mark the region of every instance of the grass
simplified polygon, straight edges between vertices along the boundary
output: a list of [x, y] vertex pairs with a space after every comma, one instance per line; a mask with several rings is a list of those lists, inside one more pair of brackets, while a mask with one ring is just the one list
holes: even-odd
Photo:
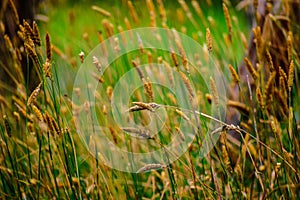
[[[299, 131], [299, 32], [293, 3], [280, 2], [280, 12], [273, 10], [268, 14], [255, 19], [258, 25], [249, 26], [244, 10], [239, 11], [228, 1], [221, 2], [201, 1], [202, 16], [197, 7], [196, 1], [188, 2], [180, 0], [173, 3], [158, 0], [153, 2], [149, 0], [145, 2], [139, 1], [100, 2], [89, 2], [85, 4], [63, 2], [59, 8], [50, 3], [48, 11], [43, 3], [40, 8], [50, 21], [38, 21], [38, 28], [20, 19], [19, 35], [9, 36], [7, 31], [1, 28], [1, 49], [7, 59], [1, 59], [0, 68], [6, 75], [1, 77], [0, 88], [1, 121], [0, 126], [0, 189], [0, 197], [7, 199], [46, 199], [50, 198], [67, 199], [246, 199], [299, 199]], [[123, 32], [119, 37], [94, 50], [92, 48], [112, 35], [127, 29], [130, 23], [131, 28], [146, 27], [155, 24], [148, 10], [155, 14], [156, 26], [173, 28], [193, 38], [197, 43], [186, 43], [190, 39], [161, 31], [162, 42], [140, 32], [139, 48], [113, 59], [115, 55], [131, 45], [131, 32]], [[224, 80], [208, 70], [217, 66]], [[139, 157], [139, 153], [159, 151], [156, 155]], [[88, 70], [95, 72], [84, 77], [79, 74]], [[9, 0], [7, 10], [13, 10], [14, 4]], [[120, 155], [114, 146], [129, 153]], [[162, 49], [152, 49], [149, 44], [160, 45]], [[15, 12], [8, 12], [10, 17], [17, 19]], [[98, 11], [92, 9], [92, 5], [98, 6]], [[103, 47], [113, 49], [106, 52]], [[222, 106], [226, 105], [226, 116]], [[206, 144], [210, 151], [205, 151]], [[106, 61], [109, 67], [104, 68]]]

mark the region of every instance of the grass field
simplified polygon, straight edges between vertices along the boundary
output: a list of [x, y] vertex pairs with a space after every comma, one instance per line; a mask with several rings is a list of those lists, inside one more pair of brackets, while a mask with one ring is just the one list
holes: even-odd
[[[299, 199], [300, 169], [299, 76], [299, 53], [300, 41], [297, 21], [299, 1], [268, 2], [264, 5], [242, 1], [237, 4], [229, 1], [170, 1], [156, 0], [134, 1], [63, 1], [55, 0], [39, 4], [34, 22], [23, 20], [12, 0], [8, 0], [3, 3], [1, 24], [0, 93], [0, 199]], [[12, 35], [10, 25], [6, 24], [13, 21], [17, 28]]]

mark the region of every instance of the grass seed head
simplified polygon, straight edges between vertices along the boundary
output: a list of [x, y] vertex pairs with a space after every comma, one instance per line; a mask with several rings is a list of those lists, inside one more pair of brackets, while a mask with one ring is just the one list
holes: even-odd
[[148, 164], [144, 166], [137, 171], [137, 173], [142, 173], [147, 171], [161, 169], [161, 168], [165, 168], [166, 166], [167, 165], [157, 164]]
[[49, 62], [52, 60], [52, 51], [51, 46], [50, 37], [49, 33], [46, 33], [45, 42], [46, 40], [46, 56]]
[[228, 30], [228, 33], [230, 41], [232, 40], [232, 26], [229, 13], [228, 9], [225, 3], [223, 3], [223, 10], [227, 26]]
[[275, 70], [270, 76], [266, 84], [265, 89], [265, 102], [269, 101], [272, 96], [273, 92], [272, 91], [274, 85], [276, 74]]
[[230, 63], [228, 66], [231, 73], [231, 74], [233, 81], [234, 82], [238, 84], [240, 82], [240, 78], [239, 78], [238, 74], [234, 68]]
[[209, 28], [206, 28], [206, 40], [207, 48], [210, 54], [211, 52], [212, 54], [212, 47], [213, 49], [212, 42], [212, 38], [211, 33]]
[[190, 121], [190, 120], [187, 115], [182, 112], [181, 110], [177, 109], [175, 110], [177, 114], [184, 118], [186, 121]]
[[294, 70], [295, 72], [294, 66], [294, 62], [292, 59], [289, 66], [288, 81], [288, 89], [290, 93], [293, 85], [294, 77]]
[[41, 46], [41, 41], [39, 29], [37, 24], [34, 20], [33, 23], [33, 39], [34, 43], [38, 46]]
[[288, 57], [288, 62], [291, 62], [292, 61], [292, 57], [293, 43], [293, 36], [291, 31], [289, 31], [288, 34], [287, 39], [287, 43]]
[[257, 87], [256, 92], [256, 97], [259, 104], [262, 109], [266, 108], [265, 107], [264, 99], [262, 95], [262, 93], [260, 87]]
[[134, 134], [143, 138], [148, 139], [155, 139], [150, 135], [150, 131], [146, 129], [137, 128], [133, 127], [122, 127], [121, 129], [125, 132]]
[[210, 82], [212, 93], [213, 101], [216, 105], [217, 107], [219, 104], [219, 96], [217, 90], [217, 88], [215, 82], [211, 76], [210, 78]]
[[12, 136], [12, 130], [10, 124], [6, 115], [4, 115], [3, 118], [6, 132], [9, 138], [10, 137]]
[[273, 62], [272, 57], [269, 51], [270, 50], [266, 50], [267, 58], [268, 65], [271, 72], [275, 71], [274, 65]]
[[146, 81], [146, 79], [143, 79], [144, 89], [145, 93], [147, 96], [150, 102], [152, 102], [154, 98], [152, 86], [152, 84], [148, 76]]
[[111, 13], [108, 11], [98, 6], [94, 5], [92, 6], [92, 10], [93, 10], [97, 12], [106, 17], [111, 17]]
[[139, 19], [137, 15], [134, 7], [132, 3], [132, 1], [128, 1], [128, 6], [130, 15], [134, 23], [137, 24], [139, 23]]
[[236, 101], [228, 100], [227, 102], [227, 106], [229, 106], [235, 108], [246, 115], [247, 117], [250, 113], [250, 108], [243, 103]]
[[33, 104], [31, 106], [33, 111], [35, 115], [39, 121], [43, 121], [44, 119], [42, 114], [39, 108]]
[[33, 101], [35, 100], [41, 89], [42, 83], [42, 81], [35, 89], [31, 94], [28, 99], [27, 104], [27, 106], [30, 106]]
[[254, 80], [257, 80], [259, 76], [258, 72], [257, 72], [250, 61], [246, 56], [244, 59], [244, 60], [247, 68]]

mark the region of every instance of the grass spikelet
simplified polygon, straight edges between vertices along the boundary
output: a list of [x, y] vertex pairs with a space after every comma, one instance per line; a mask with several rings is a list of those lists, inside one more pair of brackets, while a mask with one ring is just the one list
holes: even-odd
[[[67, 57], [64, 53], [63, 53], [61, 49], [60, 49], [56, 46], [52, 44], [51, 43], [50, 50], [51, 50], [57, 55], [63, 59], [65, 59], [66, 61]], [[52, 57], [52, 54], [51, 55]]]
[[211, 52], [212, 54], [212, 38], [211, 33], [209, 28], [206, 28], [206, 40], [207, 48], [210, 54]]
[[13, 47], [12, 43], [8, 35], [5, 34], [3, 37], [4, 37], [5, 44], [7, 49], [9, 49], [10, 52], [12, 52], [14, 48]]
[[233, 82], [237, 83], [238, 85], [240, 81], [239, 75], [238, 77], [238, 74], [234, 68], [230, 63], [228, 66], [231, 73], [232, 78]]
[[226, 22], [226, 24], [228, 29], [228, 33], [230, 41], [232, 41], [232, 26], [229, 13], [228, 9], [225, 3], [223, 3], [223, 10]]
[[102, 66], [97, 57], [96, 56], [92, 56], [94, 57], [91, 59], [93, 59], [93, 63], [98, 71], [99, 72], [101, 73], [102, 71]]
[[194, 26], [198, 26], [197, 25], [189, 8], [186, 2], [184, 1], [186, 0], [178, 0], [178, 1], [186, 15], [190, 21]]
[[281, 137], [281, 135], [282, 131], [278, 121], [274, 116], [270, 116], [270, 122], [271, 128], [274, 134], [275, 133], [280, 139]]
[[167, 95], [168, 99], [170, 100], [173, 105], [177, 105], [177, 101], [174, 95], [172, 95], [174, 94], [169, 92]]
[[148, 110], [152, 112], [156, 111], [154, 110], [160, 107], [158, 104], [151, 102], [152, 103], [137, 102], [131, 102], [140, 108], [140, 110]]
[[177, 39], [175, 39], [176, 46], [178, 47], [179, 52], [181, 56], [183, 66], [187, 73], [191, 72], [190, 71], [188, 63], [188, 60], [183, 48], [179, 40]]
[[85, 58], [85, 55], [83, 51], [82, 51], [78, 54], [80, 59], [81, 63], [83, 63]]
[[166, 165], [158, 164], [148, 164], [144, 166], [137, 171], [137, 173], [142, 173], [147, 171], [161, 169], [166, 167]]
[[146, 108], [136, 105], [135, 106], [131, 106], [128, 110], [128, 112], [133, 112], [137, 111], [146, 110]]
[[131, 30], [131, 25], [127, 17], [125, 17], [124, 20], [125, 25], [127, 30]]
[[109, 128], [109, 130], [115, 144], [118, 144], [118, 141], [115, 129], [114, 130], [113, 126], [110, 125]]
[[9, 2], [8, 2], [12, 12], [15, 19], [14, 19], [17, 25], [19, 25], [20, 21], [19, 20], [19, 16], [17, 10], [13, 1], [14, 0], [9, 0]]
[[114, 40], [114, 49], [118, 54], [120, 51], [119, 38], [115, 37]]
[[113, 92], [113, 87], [112, 86], [108, 86], [106, 90], [106, 94], [107, 94], [109, 100], [111, 101]]
[[177, 70], [178, 70], [179, 63], [177, 57], [176, 52], [175, 54], [174, 50], [171, 49], [171, 57], [174, 65]]
[[33, 104], [31, 106], [33, 111], [35, 115], [39, 121], [43, 121], [43, 116], [41, 112], [38, 107]]
[[147, 59], [150, 66], [151, 66], [151, 63], [153, 63], [153, 58], [151, 52], [147, 52]]
[[210, 94], [205, 94], [205, 97], [206, 99], [209, 103], [210, 105], [212, 101], [212, 95]]
[[15, 103], [23, 109], [27, 108], [26, 107], [26, 106], [23, 102], [23, 101], [18, 98], [18, 97], [14, 95], [13, 94], [12, 99], [14, 102]]
[[206, 24], [206, 20], [201, 8], [199, 4], [196, 0], [192, 0], [192, 1], [191, 3], [197, 14], [200, 18], [202, 22], [204, 25], [205, 27], [207, 23]]
[[280, 91], [283, 95], [286, 100], [288, 96], [287, 95], [287, 88], [283, 77], [279, 77], [279, 85]]
[[98, 42], [101, 43], [104, 41], [103, 35], [102, 31], [98, 31], [97, 35], [98, 39]]
[[136, 69], [141, 80], [145, 79], [144, 78], [144, 75], [140, 68], [139, 67], [137, 61], [133, 60], [132, 59], [132, 63], [135, 68]]
[[221, 149], [222, 153], [223, 161], [225, 165], [227, 170], [230, 172], [232, 172], [232, 170], [229, 157], [228, 154], [228, 152], [225, 145], [221, 145]]
[[55, 133], [59, 135], [60, 134], [60, 130], [58, 125], [53, 117], [46, 111], [44, 114], [44, 120], [46, 123], [49, 129], [50, 129], [53, 134], [54, 137], [54, 133]]
[[128, 1], [128, 6], [130, 15], [134, 23], [137, 24], [139, 21], [134, 7], [131, 1]]
[[49, 33], [46, 33], [45, 39], [46, 43], [46, 56], [49, 62], [52, 60], [52, 51], [51, 46], [50, 37]]
[[262, 43], [261, 30], [260, 26], [256, 26], [258, 27], [253, 28], [253, 32], [255, 37], [256, 50], [258, 59], [259, 61], [261, 57], [262, 47]]
[[155, 8], [152, 0], [146, 0], [146, 3], [150, 13], [151, 13], [151, 12], [155, 14]]
[[229, 106], [235, 108], [241, 112], [248, 116], [250, 112], [250, 108], [244, 104], [240, 102], [236, 101], [228, 100], [227, 102], [227, 106]]
[[248, 41], [244, 33], [242, 31], [240, 34], [240, 38], [241, 38], [244, 49], [247, 50], [248, 48]]
[[38, 65], [39, 65], [39, 61], [38, 57], [34, 48], [32, 48], [32, 46], [27, 43], [24, 44], [24, 45], [28, 55], [30, 56], [28, 57], [31, 57], [35, 64]]
[[273, 62], [272, 57], [269, 51], [270, 50], [266, 50], [267, 60], [270, 71], [273, 72], [275, 70]]
[[138, 41], [139, 49], [141, 54], [144, 54], [144, 49], [142, 40], [140, 36], [138, 34]]
[[157, 0], [158, 7], [159, 13], [162, 23], [163, 24], [167, 22], [166, 13], [166, 11], [163, 4], [162, 0]]
[[276, 74], [275, 70], [270, 76], [265, 87], [265, 102], [269, 101], [272, 95], [272, 91], [276, 75]]
[[282, 68], [283, 67], [279, 66], [279, 77], [282, 77], [287, 84], [288, 78], [285, 72]]
[[257, 80], [259, 76], [258, 72], [257, 72], [250, 61], [246, 56], [244, 59], [244, 60], [247, 68], [254, 80]]
[[34, 42], [37, 46], [41, 46], [41, 41], [39, 29], [37, 24], [34, 20], [33, 22], [33, 38], [32, 38]]
[[292, 56], [293, 44], [292, 46], [293, 42], [293, 38], [292, 38], [293, 36], [291, 31], [289, 31], [288, 34], [287, 39], [287, 43], [288, 57], [288, 62], [291, 62], [292, 60]]
[[194, 92], [189, 79], [188, 78], [184, 73], [180, 71], [180, 75], [183, 80], [184, 83], [186, 88], [187, 88], [188, 92], [190, 96], [190, 100], [192, 103], [195, 96]]
[[93, 10], [97, 12], [106, 17], [111, 17], [111, 13], [104, 9], [98, 6], [94, 5], [92, 6], [92, 10]]
[[152, 84], [148, 76], [146, 81], [146, 79], [143, 79], [143, 82], [145, 94], [146, 94], [150, 102], [152, 102], [154, 98], [152, 87]]
[[42, 85], [42, 81], [35, 89], [31, 94], [28, 99], [27, 104], [27, 106], [30, 106], [31, 104], [36, 98], [40, 91]]
[[5, 33], [5, 26], [2, 20], [0, 23], [0, 33], [3, 34]]
[[24, 20], [23, 23], [24, 28], [23, 31], [24, 29], [23, 33], [24, 33], [26, 37], [25, 38], [26, 40], [31, 39], [33, 40], [34, 36], [33, 30], [30, 26], [28, 22]]
[[137, 136], [147, 139], [155, 139], [150, 135], [150, 131], [145, 129], [143, 129], [132, 127], [122, 127], [121, 129], [125, 132], [135, 134]]
[[288, 89], [290, 93], [293, 85], [294, 77], [294, 70], [295, 72], [294, 66], [294, 62], [292, 59], [289, 66], [288, 81]]
[[262, 109], [264, 109], [265, 105], [263, 96], [262, 95], [261, 91], [259, 87], [257, 87], [256, 92], [256, 97], [259, 104]]
[[43, 65], [43, 69], [46, 76], [46, 77], [50, 77], [48, 78], [52, 79], [51, 66], [51, 64], [48, 60], [47, 58], [46, 61]]
[[187, 115], [182, 112], [181, 110], [177, 109], [175, 110], [177, 114], [178, 114], [182, 117], [187, 121], [191, 121], [190, 120]]
[[150, 18], [150, 26], [152, 27], [156, 27], [156, 21], [155, 8], [152, 0], [146, 0], [146, 3], [149, 10]]
[[32, 116], [27, 114], [26, 111], [22, 106], [15, 102], [15, 104], [19, 112], [20, 113], [31, 122], [33, 122], [33, 117]]
[[30, 133], [33, 134], [35, 133], [34, 129], [35, 130], [34, 126], [35, 128], [34, 123], [31, 122], [27, 122], [27, 127]]
[[14, 111], [13, 114], [13, 115], [16, 120], [17, 125], [19, 123], [21, 118], [20, 119], [20, 114], [18, 112]]
[[12, 135], [11, 127], [8, 120], [6, 115], [4, 115], [3, 118], [6, 132], [9, 137], [13, 136]]
[[212, 94], [213, 100], [217, 107], [219, 104], [219, 96], [217, 90], [217, 88], [215, 82], [211, 76], [210, 79], [210, 83]]
[[249, 124], [245, 122], [241, 122], [241, 124], [240, 124], [242, 128], [248, 131], [251, 131], [252, 129], [250, 125], [249, 127]]
[[177, 133], [182, 141], [185, 141], [185, 137], [183, 133], [179, 127], [175, 126], [175, 129]]
[[212, 1], [210, 0], [206, 0], [207, 5], [210, 7], [212, 6]]
[[109, 114], [108, 113], [107, 107], [108, 106], [104, 105], [102, 107], [102, 113], [105, 115]]
[[114, 31], [110, 23], [107, 19], [103, 19], [102, 21], [102, 25], [104, 28], [106, 35], [107, 38], [111, 37], [112, 35], [113, 37]]

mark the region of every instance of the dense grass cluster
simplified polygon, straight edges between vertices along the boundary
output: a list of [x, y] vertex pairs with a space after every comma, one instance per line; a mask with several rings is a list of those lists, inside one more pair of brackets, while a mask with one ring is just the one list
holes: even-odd
[[[6, 0], [1, 10], [0, 33], [1, 40], [0, 79], [0, 199], [53, 199], [242, 199], [299, 199], [300, 177], [300, 122], [299, 53], [300, 47], [299, 26], [297, 22], [299, 1], [266, 1], [264, 5], [255, 0], [251, 3], [245, 0], [236, 5], [229, 1], [189, 1], [179, 0], [175, 2], [158, 0], [130, 1], [92, 5], [87, 6], [89, 14], [83, 15], [79, 5], [68, 10], [68, 4], [60, 11], [50, 5], [48, 17], [39, 14], [37, 22], [20, 19], [13, 0]], [[114, 154], [97, 152], [104, 141], [92, 132], [78, 133], [77, 125], [81, 123], [80, 115], [91, 116], [91, 106], [96, 108], [97, 119], [92, 119], [91, 124], [96, 120], [103, 129], [102, 133], [111, 143], [126, 151], [143, 153], [163, 148], [163, 159], [167, 161], [178, 152], [170, 152], [166, 146], [175, 141], [188, 141], [191, 136], [182, 130], [192, 130], [195, 137], [183, 155], [169, 165], [160, 162], [144, 164], [143, 160], [134, 163], [134, 154], [127, 159], [130, 167], [137, 166], [137, 173], [129, 173], [110, 168], [108, 163], [114, 161]], [[102, 60], [109, 59], [111, 52], [101, 46], [101, 55], [86, 57], [93, 47], [109, 38], [116, 54], [131, 41], [127, 38], [115, 38], [113, 35], [139, 27], [157, 27], [176, 30], [189, 36], [204, 47], [198, 52], [191, 52], [173, 31], [164, 42], [173, 41], [174, 46], [170, 46], [168, 51], [146, 48], [146, 38], [138, 37], [139, 49], [120, 56], [105, 69]], [[77, 70], [87, 62], [95, 68], [89, 78], [98, 84], [95, 95], [95, 106], [87, 99], [81, 104], [72, 100], [79, 99], [87, 92], [73, 85]], [[131, 93], [127, 108], [119, 108], [118, 116], [113, 115], [115, 92], [119, 80], [132, 69], [135, 76], [129, 82], [141, 84]], [[203, 77], [208, 76], [207, 66], [218, 67], [224, 77], [226, 97], [218, 93], [218, 80], [213, 76], [208, 77], [206, 83]], [[204, 135], [219, 136], [218, 142], [204, 158], [199, 152], [204, 142]], [[149, 123], [160, 124], [164, 120], [163, 126], [155, 135], [145, 128]], [[114, 120], [117, 118], [126, 121], [133, 119], [138, 126], [132, 127], [123, 127]], [[184, 96], [176, 96], [173, 90], [179, 79], [183, 82], [181, 86]], [[224, 110], [219, 108], [222, 102], [226, 105], [226, 116], [220, 117]], [[170, 89], [154, 83], [158, 81], [170, 84]], [[165, 68], [160, 72], [154, 62]], [[13, 22], [15, 30], [6, 25]], [[186, 102], [189, 106], [183, 107], [181, 102]], [[247, 22], [246, 13], [252, 17]], [[91, 87], [87, 79], [86, 88]], [[211, 113], [211, 109], [216, 109], [217, 113]], [[45, 11], [42, 4], [40, 11]], [[212, 131], [211, 122], [215, 125]]]

